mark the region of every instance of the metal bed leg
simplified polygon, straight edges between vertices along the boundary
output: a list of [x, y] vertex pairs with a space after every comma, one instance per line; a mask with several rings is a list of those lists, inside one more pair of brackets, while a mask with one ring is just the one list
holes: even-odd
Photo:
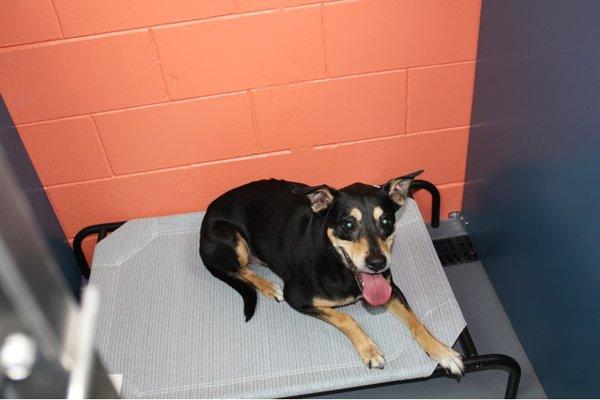
[[85, 238], [93, 234], [97, 234], [97, 243], [106, 236], [108, 232], [112, 232], [125, 223], [124, 221], [122, 222], [118, 222], [101, 224], [89, 226], [84, 228], [76, 234], [73, 243], [74, 256], [82, 274], [85, 279], [89, 279], [90, 275], [90, 269], [82, 248], [82, 243]]
[[474, 343], [470, 334], [467, 328], [465, 328], [459, 337], [459, 340], [462, 348], [465, 354], [469, 357], [473, 357], [478, 355], [478, 353]]
[[486, 370], [505, 370], [508, 374], [508, 378], [505, 393], [505, 398], [510, 399], [516, 398], [520, 381], [521, 371], [519, 364], [511, 357], [499, 354], [490, 354], [486, 355], [481, 355], [473, 357], [468, 357], [462, 360], [465, 366], [465, 374]]
[[420, 189], [424, 189], [429, 192], [432, 198], [431, 221], [431, 226], [435, 228], [439, 227], [440, 219], [441, 201], [441, 197], [439, 191], [435, 185], [428, 181], [422, 180], [413, 180], [411, 184], [411, 198], [412, 196], [412, 192]]
[[463, 359], [465, 370], [465, 374], [484, 370], [495, 369], [501, 369], [507, 371], [508, 377], [505, 394], [505, 398], [516, 398], [520, 381], [521, 372], [520, 365], [511, 357], [504, 355], [497, 354], [479, 355], [472, 338], [467, 328], [465, 328], [459, 337], [459, 341], [463, 350], [466, 355]]

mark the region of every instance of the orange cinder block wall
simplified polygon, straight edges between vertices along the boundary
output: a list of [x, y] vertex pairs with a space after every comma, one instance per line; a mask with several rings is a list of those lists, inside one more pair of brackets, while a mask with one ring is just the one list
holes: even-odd
[[[85, 226], [95, 223], [200, 210], [222, 192], [251, 180], [271, 177], [341, 186], [357, 181], [374, 184], [417, 169], [426, 169], [423, 178], [434, 182], [441, 189], [443, 213], [461, 208], [469, 128], [481, 0], [353, 0], [331, 1], [291, 0], [170, 0], [149, 2], [140, 0], [3, 0], [0, 16], [0, 91], [68, 238]], [[417, 200], [426, 208], [428, 197], [421, 194]]]

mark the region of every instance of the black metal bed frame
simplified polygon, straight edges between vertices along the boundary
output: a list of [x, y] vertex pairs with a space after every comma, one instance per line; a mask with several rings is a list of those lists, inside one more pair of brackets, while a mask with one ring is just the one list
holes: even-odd
[[[501, 354], [491, 354], [479, 355], [477, 349], [466, 326], [458, 338], [463, 352], [464, 375], [480, 371], [489, 370], [505, 370], [508, 374], [505, 396], [506, 399], [516, 398], [521, 375], [521, 368], [517, 361], [509, 356]], [[127, 221], [125, 221], [93, 225], [83, 228], [74, 238], [73, 247], [76, 260], [84, 278], [89, 279], [90, 269], [82, 248], [82, 243], [85, 238], [92, 235], [97, 235], [97, 242], [105, 238], [110, 232], [114, 231]], [[430, 194], [432, 199], [431, 224], [433, 228], [437, 228], [440, 222], [441, 198], [439, 191], [435, 185], [425, 180], [413, 180], [411, 187], [411, 198], [413, 192], [423, 188]], [[453, 378], [446, 370], [438, 366], [429, 377], [395, 382], [387, 382], [382, 384], [366, 386], [367, 387], [428, 380], [441, 377]]]

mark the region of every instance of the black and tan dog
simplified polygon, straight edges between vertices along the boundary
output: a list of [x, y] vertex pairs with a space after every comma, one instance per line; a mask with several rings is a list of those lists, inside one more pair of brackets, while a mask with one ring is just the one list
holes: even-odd
[[[364, 363], [370, 367], [383, 368], [385, 361], [380, 351], [359, 325], [349, 315], [334, 309], [364, 299], [373, 306], [384, 306], [408, 326], [414, 338], [428, 355], [453, 374], [460, 375], [463, 367], [460, 355], [433, 337], [413, 313], [400, 289], [394, 284], [388, 264], [392, 245], [396, 211], [405, 203], [412, 180], [423, 171], [393, 179], [380, 187], [356, 183], [339, 190], [324, 185], [312, 187], [303, 184], [278, 180], [264, 180], [250, 183], [225, 193], [210, 204], [202, 224], [200, 243], [200, 254], [207, 269], [216, 277], [227, 283], [243, 296], [246, 321], [254, 315], [257, 299], [256, 289], [270, 299], [286, 302], [297, 311], [323, 320], [333, 325], [348, 337]], [[283, 291], [278, 285], [255, 274], [248, 268], [251, 263], [265, 265], [285, 282]]]

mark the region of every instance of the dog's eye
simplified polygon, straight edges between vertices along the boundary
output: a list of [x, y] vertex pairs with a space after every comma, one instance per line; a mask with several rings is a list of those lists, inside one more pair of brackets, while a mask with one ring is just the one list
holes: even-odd
[[381, 222], [383, 226], [388, 226], [391, 222], [389, 218], [383, 218]]
[[355, 225], [353, 221], [344, 221], [343, 223], [342, 221], [341, 227], [345, 230], [350, 230], [354, 229]]

